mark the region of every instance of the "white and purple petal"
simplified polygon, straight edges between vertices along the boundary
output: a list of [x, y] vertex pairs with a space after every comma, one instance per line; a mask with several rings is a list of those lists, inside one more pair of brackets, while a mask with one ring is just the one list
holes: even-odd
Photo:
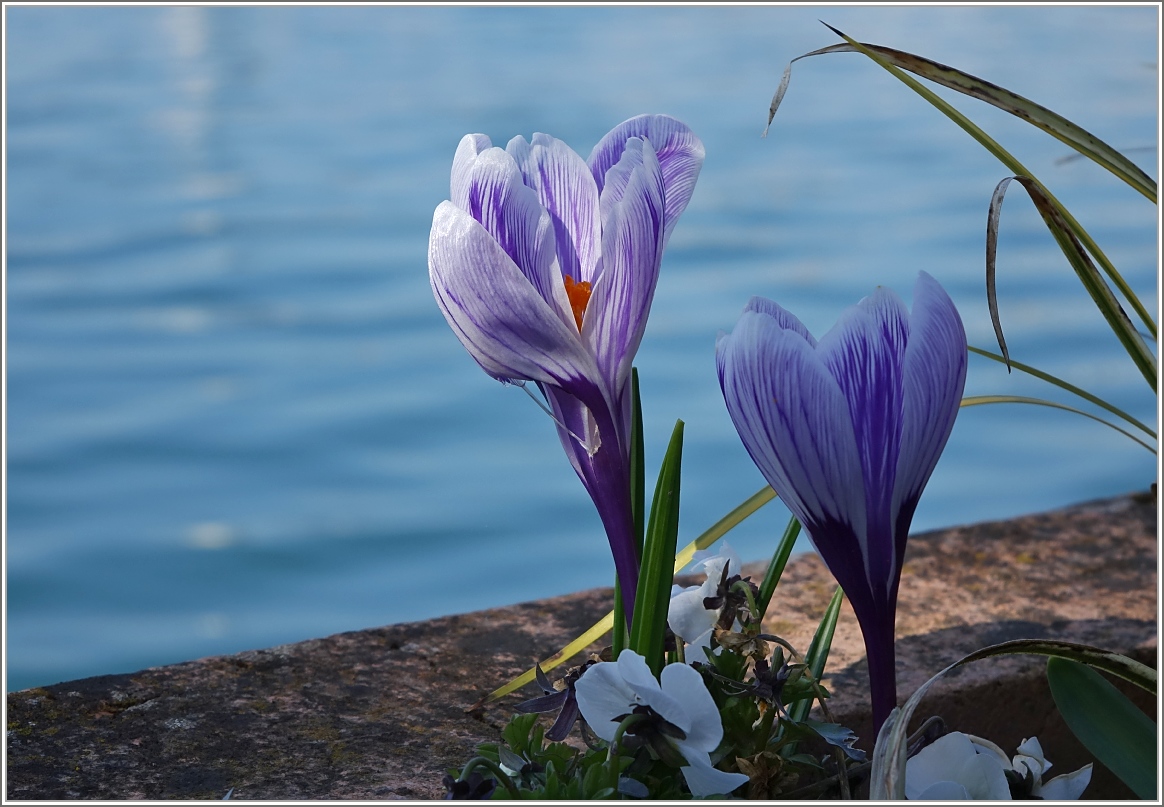
[[817, 353], [837, 383], [847, 404], [859, 455], [865, 495], [866, 529], [862, 538], [866, 546], [869, 584], [883, 583], [887, 593], [895, 582], [893, 521], [890, 508], [897, 472], [902, 429], [902, 382], [904, 358], [910, 331], [909, 314], [899, 297], [890, 288], [878, 287], [875, 293], [843, 312], [836, 325], [818, 342]]
[[601, 197], [602, 241], [601, 272], [594, 284], [582, 331], [583, 337], [591, 346], [608, 383], [616, 394], [620, 394], [629, 377], [634, 357], [641, 342], [658, 278], [662, 254], [662, 187], [659, 166], [650, 144], [640, 140], [630, 140], [620, 162], [611, 169]]
[[717, 363], [721, 385], [730, 416], [748, 452], [763, 475], [805, 527], [824, 560], [851, 597], [859, 592], [850, 590], [856, 578], [864, 579], [868, 563], [865, 546], [857, 539], [865, 533], [865, 499], [860, 459], [847, 403], [837, 383], [801, 333], [783, 328], [778, 320], [758, 310], [745, 311], [731, 335], [722, 335], [717, 344]]
[[667, 240], [675, 224], [689, 202], [705, 156], [703, 144], [685, 124], [667, 115], [639, 115], [616, 126], [595, 146], [587, 162], [600, 189], [609, 181], [607, 171], [620, 160], [629, 138], [642, 138], [650, 141], [657, 155], [663, 178], [665, 204], [663, 242]]
[[450, 200], [463, 210], [468, 210], [468, 190], [473, 168], [480, 154], [492, 147], [490, 138], [483, 134], [467, 134], [461, 139], [455, 152], [451, 171], [450, 184]]
[[552, 219], [561, 274], [571, 276], [575, 282], [593, 282], [598, 269], [601, 237], [598, 188], [582, 158], [564, 143], [548, 135], [536, 132], [530, 144], [521, 136], [514, 137], [506, 147], [521, 172], [524, 184], [531, 188]]
[[460, 188], [451, 200], [477, 220], [511, 258], [540, 294], [568, 326], [574, 326], [575, 322], [556, 260], [555, 237], [551, 218], [539, 201], [535, 192], [523, 184], [523, 177], [512, 157], [500, 148], [490, 148], [478, 153], [470, 164], [467, 160], [458, 180]]
[[897, 556], [899, 564], [903, 555], [907, 531], [919, 498], [948, 440], [958, 413], [967, 373], [967, 343], [965, 331], [956, 307], [940, 284], [926, 272], [920, 272], [914, 290], [910, 340], [905, 353], [903, 384], [903, 423], [898, 474], [893, 492], [891, 509], [898, 541]]
[[477, 220], [451, 202], [443, 202], [435, 211], [429, 246], [430, 282], [437, 302], [452, 328], [471, 355], [492, 377], [508, 381], [538, 381], [567, 389], [592, 389], [598, 373], [590, 352], [583, 345], [576, 330], [565, 324], [505, 251]]

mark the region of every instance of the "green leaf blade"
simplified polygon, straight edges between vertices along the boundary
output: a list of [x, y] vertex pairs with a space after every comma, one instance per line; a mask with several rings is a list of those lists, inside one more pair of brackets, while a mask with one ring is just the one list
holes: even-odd
[[642, 563], [628, 645], [631, 650], [643, 656], [656, 676], [661, 672], [664, 662], [664, 644], [667, 614], [673, 577], [678, 528], [683, 434], [684, 421], [678, 420], [660, 470], [646, 531]]
[[759, 595], [757, 601], [757, 608], [762, 620], [766, 612], [784, 569], [796, 543], [801, 530], [801, 523], [793, 516], [789, 522], [766, 571], [765, 576], [759, 588]]
[[1111, 684], [1088, 666], [1064, 658], [1050, 657], [1047, 663], [1047, 676], [1055, 703], [1068, 726], [1084, 746], [1142, 799], [1156, 799], [1158, 785], [1156, 765], [1157, 725]]

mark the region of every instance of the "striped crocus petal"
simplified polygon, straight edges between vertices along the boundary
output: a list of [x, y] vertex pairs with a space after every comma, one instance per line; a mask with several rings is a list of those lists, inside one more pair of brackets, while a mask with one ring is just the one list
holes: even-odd
[[853, 602], [872, 602], [867, 575], [868, 551], [862, 540], [866, 530], [865, 499], [859, 452], [846, 401], [838, 384], [817, 354], [815, 342], [795, 316], [768, 300], [753, 298], [730, 335], [722, 335], [717, 344], [717, 362], [720, 380], [728, 411], [745, 446], [759, 470], [806, 529], [825, 562]]
[[642, 339], [658, 279], [663, 247], [663, 188], [660, 167], [650, 142], [633, 138], [626, 142], [622, 157], [610, 170], [601, 196], [602, 244], [601, 272], [595, 282], [582, 332], [585, 340], [591, 345], [605, 379], [617, 396], [621, 394], [628, 381], [633, 360]]
[[442, 202], [435, 211], [429, 246], [430, 283], [437, 301], [447, 321], [473, 358], [493, 377], [506, 381], [534, 381], [581, 393], [593, 404], [602, 403], [593, 396], [599, 374], [589, 350], [584, 346], [576, 329], [564, 322], [560, 312], [551, 307], [498, 241], [474, 217], [451, 202]]
[[853, 435], [856, 441], [865, 501], [865, 533], [862, 537], [866, 578], [871, 591], [880, 602], [889, 602], [891, 588], [896, 585], [893, 521], [890, 511], [898, 464], [902, 427], [902, 383], [904, 356], [910, 328], [908, 311], [898, 296], [888, 288], [878, 287], [874, 293], [843, 312], [837, 323], [819, 342], [816, 354], [835, 380], [847, 405], [848, 416], [835, 426]]
[[576, 282], [593, 282], [597, 273], [601, 241], [598, 187], [581, 157], [564, 143], [546, 134], [536, 133], [529, 144], [522, 136], [515, 137], [505, 146], [520, 171], [524, 184], [530, 188], [553, 222], [559, 267], [562, 276], [569, 276]]
[[893, 490], [892, 515], [896, 537], [896, 563], [899, 570], [903, 560], [909, 526], [921, 494], [933, 471], [952, 431], [964, 389], [968, 363], [967, 340], [963, 324], [954, 303], [938, 282], [926, 272], [920, 272], [914, 288], [912, 314], [910, 319], [911, 337], [905, 353], [903, 380], [903, 427], [899, 460], [899, 470]]
[[630, 138], [640, 138], [651, 142], [661, 168], [665, 193], [663, 240], [665, 245], [675, 224], [689, 202], [705, 156], [703, 144], [686, 125], [672, 117], [664, 115], [638, 115], [613, 128], [595, 147], [587, 161], [600, 190], [606, 185], [608, 170], [619, 162]]
[[501, 149], [489, 147], [489, 140], [482, 135], [465, 135], [454, 158], [450, 200], [480, 223], [510, 257], [542, 297], [559, 315], [567, 326], [576, 326], [556, 260], [556, 240], [552, 220], [533, 190], [524, 184], [522, 173], [511, 155]]

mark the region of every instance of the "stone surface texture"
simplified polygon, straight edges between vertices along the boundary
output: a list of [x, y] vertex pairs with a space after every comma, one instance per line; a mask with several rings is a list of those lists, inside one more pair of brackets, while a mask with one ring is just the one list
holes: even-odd
[[[7, 695], [6, 796], [9, 800], [222, 798], [233, 787], [232, 799], [427, 799], [440, 797], [444, 769], [465, 763], [479, 742], [496, 740], [515, 703], [532, 695], [531, 688], [474, 711], [466, 711], [483, 696], [566, 644], [603, 616], [611, 603], [609, 588], [423, 622], [346, 633], [302, 643], [20, 691]], [[1157, 505], [1154, 493], [1088, 503], [1052, 512], [912, 536], [900, 588], [897, 667], [900, 701], [947, 664], [980, 647], [1017, 638], [1055, 638], [1100, 646], [1157, 665]], [[969, 664], [935, 686], [918, 711], [918, 719], [939, 713], [951, 728], [988, 737], [1010, 753], [1026, 736], [1038, 735], [1058, 774], [1091, 760], [1064, 728], [1047, 691], [1041, 658], [1012, 656]], [[835, 585], [818, 558], [813, 553], [792, 559], [777, 590], [766, 627], [804, 650]], [[845, 606], [828, 663], [831, 715], [859, 732], [861, 747], [871, 748], [862, 641], [852, 612]], [[1131, 794], [1099, 765], [1087, 797], [1125, 798]], [[757, 582], [764, 572], [762, 562], [746, 569]], [[1136, 696], [1154, 717], [1155, 699]]]

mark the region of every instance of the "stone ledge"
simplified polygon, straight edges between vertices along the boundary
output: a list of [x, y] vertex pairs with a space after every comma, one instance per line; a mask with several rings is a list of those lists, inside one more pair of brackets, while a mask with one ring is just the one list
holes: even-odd
[[[468, 715], [464, 710], [484, 695], [580, 634], [609, 609], [609, 588], [503, 608], [347, 633], [290, 645], [21, 691], [7, 695], [7, 799], [126, 799], [219, 798], [234, 787], [233, 799], [424, 799], [440, 797], [443, 769], [465, 763], [477, 743], [496, 739], [519, 695]], [[1052, 512], [913, 535], [903, 572], [898, 618], [898, 682], [902, 699], [945, 665], [982, 646], [1017, 638], [1054, 638], [1096, 645], [1157, 665], [1157, 515], [1155, 495], [1142, 494], [1092, 502]], [[940, 714], [956, 729], [989, 737], [1010, 752], [1026, 736], [1037, 734], [1059, 773], [1091, 760], [1063, 726], [1046, 690], [1041, 659], [1011, 657], [975, 663], [933, 688], [918, 715]], [[803, 649], [833, 590], [833, 582], [815, 554], [789, 562], [766, 627]], [[829, 660], [832, 713], [871, 745], [862, 645], [856, 621], [845, 605]], [[1088, 798], [1128, 798], [1129, 792], [1097, 765]], [[759, 580], [764, 564], [752, 564], [747, 572]], [[1139, 698], [1154, 718], [1155, 699]]]

